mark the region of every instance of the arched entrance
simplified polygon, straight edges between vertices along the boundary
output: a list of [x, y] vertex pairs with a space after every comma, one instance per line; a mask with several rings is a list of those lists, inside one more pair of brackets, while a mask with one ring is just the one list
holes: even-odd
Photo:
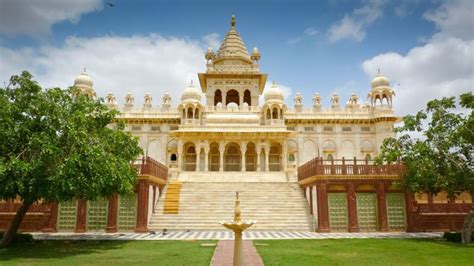
[[239, 94], [236, 90], [232, 89], [233, 90], [229, 90], [226, 95], [226, 107], [229, 103], [233, 103], [232, 102], [239, 106], [240, 106], [239, 102], [240, 104]]
[[256, 155], [255, 144], [251, 142], [247, 144], [246, 155], [245, 153], [246, 158], [245, 159], [246, 167], [246, 171], [256, 171], [256, 159], [257, 161]]
[[249, 107], [250, 105], [251, 107], [251, 94], [249, 90], [245, 90], [243, 99], [243, 103], [247, 103]]
[[196, 169], [196, 151], [195, 147], [193, 143], [187, 143], [184, 148], [185, 153], [184, 156], [184, 170], [187, 171], [195, 171]]
[[219, 171], [220, 165], [220, 157], [219, 148], [217, 143], [211, 143], [210, 147], [209, 156], [209, 171]]
[[216, 90], [214, 98], [214, 106], [217, 106], [218, 103], [222, 103], [222, 92], [220, 90]]
[[272, 171], [280, 171], [281, 169], [281, 146], [278, 144], [272, 144], [271, 148], [270, 146], [269, 159], [269, 170]]
[[226, 147], [224, 155], [224, 167], [225, 171], [240, 171], [241, 169], [241, 154], [239, 146], [235, 143], [229, 143]]

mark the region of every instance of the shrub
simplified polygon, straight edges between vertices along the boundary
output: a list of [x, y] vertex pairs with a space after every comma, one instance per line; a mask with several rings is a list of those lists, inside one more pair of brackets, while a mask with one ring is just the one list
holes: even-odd
[[[19, 233], [17, 234], [16, 234], [12, 242], [15, 243], [24, 243], [33, 242], [33, 236], [31, 234]], [[4, 234], [4, 232], [0, 232], [0, 239], [2, 239]]]
[[[462, 241], [462, 233], [460, 232], [446, 232], [443, 234], [443, 238], [450, 242], [461, 243]], [[472, 232], [471, 235], [471, 240], [474, 241], [474, 232]]]

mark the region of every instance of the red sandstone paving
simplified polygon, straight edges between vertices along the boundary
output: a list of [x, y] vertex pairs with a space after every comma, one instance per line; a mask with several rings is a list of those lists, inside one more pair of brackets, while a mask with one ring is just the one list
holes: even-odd
[[[222, 240], [218, 242], [218, 243], [211, 261], [211, 266], [233, 266], [233, 262], [234, 240]], [[262, 260], [258, 254], [251, 240], [243, 240], [243, 249], [244, 265], [249, 266], [262, 266], [264, 265]]]

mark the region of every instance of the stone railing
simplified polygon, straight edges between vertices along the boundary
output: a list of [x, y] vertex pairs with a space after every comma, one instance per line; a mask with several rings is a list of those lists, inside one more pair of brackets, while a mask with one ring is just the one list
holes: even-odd
[[352, 160], [340, 159], [342, 160], [324, 160], [321, 158], [314, 158], [314, 159], [298, 167], [298, 180], [300, 181], [313, 176], [323, 176], [321, 175], [336, 176], [361, 175], [400, 175], [404, 170], [404, 165], [399, 162], [393, 164], [375, 165], [374, 161], [364, 160], [358, 160], [355, 158]]
[[144, 157], [141, 159], [136, 161], [133, 165], [133, 167], [138, 170], [137, 171], [139, 175], [148, 175], [157, 177], [166, 181], [168, 177], [168, 168], [164, 165], [150, 157], [146, 156], [148, 157]]
[[468, 213], [471, 209], [473, 205], [472, 203], [417, 203], [416, 205], [415, 203], [415, 208], [418, 212], [422, 214], [447, 213]]

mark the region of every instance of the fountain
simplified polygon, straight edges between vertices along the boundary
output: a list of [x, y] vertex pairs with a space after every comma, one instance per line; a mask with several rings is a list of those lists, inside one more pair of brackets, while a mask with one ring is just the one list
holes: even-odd
[[234, 251], [233, 266], [239, 266], [243, 265], [242, 239], [242, 232], [253, 225], [256, 221], [245, 222], [241, 221], [241, 210], [240, 205], [239, 192], [236, 192], [235, 213], [234, 217], [234, 221], [230, 222], [221, 222], [222, 225], [228, 229], [232, 230], [234, 233]]

